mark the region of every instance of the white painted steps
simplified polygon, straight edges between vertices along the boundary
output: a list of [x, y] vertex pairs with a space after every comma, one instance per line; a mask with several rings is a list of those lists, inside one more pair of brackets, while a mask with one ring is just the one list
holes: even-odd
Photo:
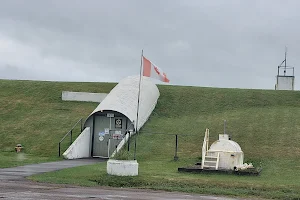
[[219, 162], [219, 153], [218, 151], [217, 156], [211, 156], [205, 155], [203, 159], [204, 159], [203, 166], [203, 168], [216, 168], [214, 169], [218, 170]]

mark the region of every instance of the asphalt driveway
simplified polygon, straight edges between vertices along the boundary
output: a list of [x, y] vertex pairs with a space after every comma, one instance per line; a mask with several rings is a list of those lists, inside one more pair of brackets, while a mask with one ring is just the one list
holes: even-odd
[[80, 166], [93, 164], [106, 161], [106, 159], [93, 158], [89, 158], [87, 159], [66, 160], [61, 161], [49, 162], [45, 163], [33, 164], [28, 165], [9, 168], [4, 168], [0, 169], [0, 181], [3, 180], [19, 180], [32, 175], [47, 172], [59, 170], [67, 168], [75, 167]]

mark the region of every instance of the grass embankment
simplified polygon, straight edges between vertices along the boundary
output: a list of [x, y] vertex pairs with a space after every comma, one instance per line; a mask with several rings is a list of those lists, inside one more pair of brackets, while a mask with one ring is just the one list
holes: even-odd
[[[61, 100], [61, 95], [62, 91], [78, 91], [101, 92], [108, 93], [116, 84], [108, 83], [73, 83], [30, 81], [0, 80], [0, 162], [0, 167], [8, 167], [40, 162], [50, 161], [62, 159], [58, 157], [58, 143], [61, 139], [73, 126], [80, 118], [88, 116], [95, 108], [99, 104], [86, 102], [70, 102]], [[20, 142], [24, 148], [24, 156], [16, 155], [14, 148]], [[68, 136], [62, 144], [62, 153], [67, 149], [70, 139]], [[80, 125], [75, 127], [73, 139], [80, 133]]]
[[[32, 177], [33, 180], [57, 183], [67, 183], [90, 186], [101, 185], [109, 186], [147, 188], [200, 193], [239, 196], [253, 196], [267, 198], [300, 199], [300, 156], [299, 133], [300, 125], [299, 121], [300, 113], [300, 91], [275, 91], [209, 88], [173, 86], [159, 86], [161, 94], [158, 104], [152, 116], [141, 132], [137, 140], [137, 159], [139, 163], [139, 177], [114, 177], [106, 174], [106, 163], [58, 171]], [[41, 151], [43, 145], [36, 147], [32, 153], [47, 155], [56, 156], [57, 142], [78, 118], [87, 116], [95, 108], [96, 104], [61, 102], [60, 97], [62, 90], [76, 90], [96, 92], [105, 92], [99, 83], [82, 84], [78, 83], [52, 83], [30, 82], [32, 91], [27, 98], [34, 102], [32, 107], [40, 103], [38, 97], [43, 96], [40, 107], [40, 116], [51, 115], [48, 119], [52, 119], [53, 123], [47, 124], [48, 132], [59, 132], [59, 137], [51, 144], [43, 143], [49, 146], [46, 151]], [[227, 129], [233, 140], [239, 143], [245, 155], [245, 162], [252, 162], [256, 166], [262, 163], [263, 170], [260, 176], [254, 177], [219, 174], [199, 174], [179, 173], [176, 168], [195, 164], [193, 163], [200, 161], [201, 151], [205, 128], [210, 128], [210, 144], [218, 138], [218, 134], [223, 132], [223, 120], [227, 120]], [[179, 161], [173, 161], [175, 146], [175, 136], [155, 134], [153, 133], [179, 133]], [[6, 127], [14, 128], [22, 123], [22, 117], [16, 119], [8, 120]], [[40, 84], [46, 84], [53, 89], [49, 92], [42, 88]], [[17, 99], [24, 95], [21, 89], [12, 99]], [[44, 130], [41, 125], [30, 130], [40, 132]], [[36, 145], [36, 140], [32, 138], [27, 142]], [[54, 107], [69, 108], [59, 112]], [[4, 146], [9, 147], [15, 145], [16, 141], [12, 140], [11, 144]], [[14, 106], [14, 112], [18, 114], [18, 109]], [[53, 108], [45, 111], [44, 106]], [[17, 83], [11, 82], [4, 82], [8, 85]], [[29, 130], [26, 137], [30, 137], [31, 132]], [[107, 91], [114, 86], [108, 85]], [[43, 141], [44, 137], [40, 136], [39, 140]], [[27, 117], [37, 117], [33, 114]], [[18, 107], [22, 110], [25, 105]], [[29, 112], [23, 112], [23, 116]], [[40, 123], [39, 117], [36, 123]], [[17, 122], [15, 126], [11, 122]], [[69, 117], [68, 122], [64, 119]], [[2, 108], [2, 112], [6, 110]]]

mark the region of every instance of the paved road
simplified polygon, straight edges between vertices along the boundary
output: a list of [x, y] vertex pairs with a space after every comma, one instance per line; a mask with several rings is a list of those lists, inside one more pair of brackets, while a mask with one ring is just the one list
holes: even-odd
[[78, 159], [74, 160], [67, 160], [52, 162], [36, 164], [21, 166], [10, 168], [6, 168], [0, 169], [0, 180], [18, 180], [30, 175], [47, 172], [58, 170], [66, 168], [81, 166], [86, 165], [93, 164], [106, 161], [107, 160], [101, 159]]
[[156, 200], [168, 199], [172, 200], [183, 199], [222, 200], [228, 200], [232, 198], [208, 196], [193, 194], [147, 190], [130, 189], [120, 188], [96, 187], [83, 187], [67, 185], [57, 184], [38, 183], [27, 180], [25, 177], [30, 175], [62, 169], [72, 167], [92, 164], [105, 161], [100, 159], [81, 159], [77, 160], [66, 160], [62, 161], [45, 163], [29, 165], [11, 168], [0, 169], [0, 199], [29, 200], [37, 200], [47, 199], [51, 200], [66, 199], [93, 199], [108, 200], [113, 199], [117, 200], [121, 199], [128, 200], [151, 200], [158, 199]]
[[110, 188], [98, 187], [89, 188], [73, 186], [62, 185], [48, 184], [37, 183], [26, 181], [8, 181], [4, 182], [0, 181], [0, 199], [28, 200], [44, 199], [55, 200], [64, 199], [68, 200], [83, 199], [89, 199], [112, 200], [146, 200], [174, 200], [185, 199], [190, 200], [194, 199], [211, 200], [225, 200], [230, 198], [208, 196], [179, 193], [145, 190], [126, 189], [118, 188], [114, 189]]

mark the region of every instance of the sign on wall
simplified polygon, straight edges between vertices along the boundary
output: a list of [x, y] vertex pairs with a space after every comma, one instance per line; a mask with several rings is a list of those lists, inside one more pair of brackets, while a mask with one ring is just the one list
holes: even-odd
[[99, 137], [99, 141], [103, 141], [104, 139], [105, 132], [104, 134], [104, 132], [100, 132], [98, 133]]
[[115, 119], [115, 128], [122, 128], [122, 119]]
[[104, 139], [103, 135], [102, 137], [101, 135], [99, 138], [99, 141], [103, 141]]
[[114, 116], [114, 114], [112, 113], [107, 113], [107, 117], [113, 118]]
[[113, 139], [122, 139], [123, 135], [121, 134], [115, 134], [117, 133], [113, 134]]

